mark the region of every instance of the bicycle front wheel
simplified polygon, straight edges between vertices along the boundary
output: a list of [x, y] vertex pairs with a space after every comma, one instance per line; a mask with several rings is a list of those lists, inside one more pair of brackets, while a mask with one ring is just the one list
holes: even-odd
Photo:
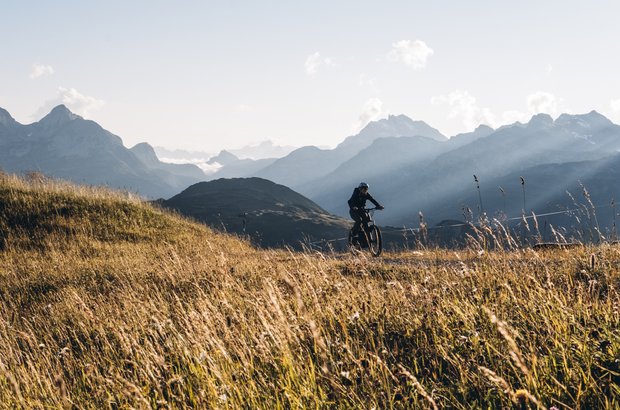
[[378, 227], [373, 225], [369, 230], [368, 235], [368, 247], [370, 252], [373, 256], [377, 257], [381, 254], [382, 250], [382, 238], [381, 233]]

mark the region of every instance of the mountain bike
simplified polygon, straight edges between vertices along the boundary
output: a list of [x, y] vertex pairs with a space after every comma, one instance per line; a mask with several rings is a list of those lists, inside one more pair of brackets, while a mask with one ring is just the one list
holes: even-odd
[[350, 249], [357, 250], [367, 249], [373, 256], [378, 257], [382, 251], [382, 238], [380, 229], [375, 224], [373, 217], [374, 211], [378, 208], [368, 208], [362, 209], [366, 214], [368, 221], [367, 223], [361, 223], [358, 232], [354, 232], [353, 227], [349, 230], [348, 241]]

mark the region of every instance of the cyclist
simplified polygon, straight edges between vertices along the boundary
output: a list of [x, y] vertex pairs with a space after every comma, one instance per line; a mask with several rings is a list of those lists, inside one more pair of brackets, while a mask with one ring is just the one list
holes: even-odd
[[349, 213], [351, 217], [355, 222], [353, 229], [354, 233], [358, 233], [361, 223], [364, 223], [364, 229], [368, 228], [367, 224], [370, 220], [369, 216], [364, 210], [367, 200], [371, 201], [380, 211], [385, 208], [377, 202], [368, 192], [369, 186], [366, 182], [361, 182], [354, 190], [352, 196], [348, 201], [349, 209], [350, 207]]

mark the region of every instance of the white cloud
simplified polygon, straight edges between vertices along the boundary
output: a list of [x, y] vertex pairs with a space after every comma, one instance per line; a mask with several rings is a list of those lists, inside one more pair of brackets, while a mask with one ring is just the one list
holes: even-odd
[[[431, 99], [432, 105], [448, 105], [451, 109], [448, 115], [448, 119], [460, 119], [468, 132], [483, 124], [489, 125], [495, 129], [503, 125], [519, 122], [525, 123], [529, 121], [534, 114], [545, 113], [556, 117], [562, 110], [566, 111], [563, 104], [563, 100], [548, 92], [538, 91], [531, 94], [526, 97], [526, 103], [527, 111], [513, 110], [507, 110], [498, 115], [494, 113], [488, 108], [479, 106], [475, 97], [467, 91], [456, 90], [447, 95], [436, 96]], [[617, 102], [619, 112], [620, 110], [620, 98]]]
[[359, 77], [358, 82], [359, 87], [363, 87], [367, 88], [374, 94], [379, 94], [379, 89], [377, 86], [375, 77], [371, 77], [365, 73], [361, 73]]
[[548, 76], [551, 75], [551, 74], [553, 70], [553, 66], [550, 64], [548, 64], [546, 68], [546, 73]]
[[383, 103], [380, 99], [376, 98], [369, 98], [366, 102], [362, 108], [362, 112], [359, 117], [359, 120], [357, 125], [353, 127], [355, 131], [359, 130], [365, 126], [370, 122], [379, 119], [382, 115], [384, 113], [383, 108]]
[[527, 107], [531, 115], [543, 113], [548, 114], [554, 117], [556, 117], [562, 113], [569, 111], [564, 104], [564, 100], [550, 93], [543, 91], [537, 91], [527, 96]]
[[613, 100], [610, 101], [610, 106], [613, 112], [616, 113], [620, 112], [620, 98]]
[[452, 119], [457, 118], [462, 118], [463, 124], [471, 131], [481, 124], [486, 124], [495, 127], [497, 123], [496, 118], [488, 108], [482, 108], [478, 106], [476, 98], [467, 91], [456, 90], [452, 92], [447, 96], [436, 96], [431, 99], [431, 103], [434, 105], [448, 104], [451, 108], [451, 110], [448, 117]]
[[422, 69], [426, 66], [427, 60], [434, 52], [431, 48], [426, 45], [426, 43], [420, 40], [402, 40], [392, 44], [392, 48], [388, 55], [388, 60], [396, 62], [401, 62], [408, 66], [409, 66], [416, 70]]
[[325, 58], [321, 56], [319, 52], [316, 52], [306, 58], [305, 67], [306, 73], [311, 76], [316, 74], [321, 66], [334, 66], [333, 61], [329, 58]]
[[189, 158], [185, 159], [173, 158], [164, 158], [159, 158], [161, 162], [169, 163], [174, 164], [193, 164], [197, 166], [207, 175], [213, 174], [219, 170], [223, 166], [218, 163], [208, 164], [208, 158]]
[[367, 86], [374, 87], [375, 85], [375, 79], [369, 76], [364, 73], [361, 73], [359, 77], [359, 86]]
[[54, 68], [48, 65], [34, 64], [33, 64], [29, 77], [32, 79], [40, 78], [40, 77], [52, 75], [54, 72]]
[[550, 93], [541, 91], [538, 91], [534, 93], [527, 96], [527, 105], [528, 109], [531, 114], [545, 113], [550, 115], [555, 116], [559, 114], [559, 108], [561, 101], [554, 95]]
[[531, 115], [521, 111], [515, 110], [509, 110], [502, 113], [501, 117], [502, 123], [500, 124], [496, 124], [496, 126], [499, 126], [508, 124], [512, 124], [516, 122], [526, 123], [531, 119]]
[[82, 94], [74, 88], [69, 88], [59, 87], [57, 91], [57, 95], [48, 101], [32, 116], [37, 120], [48, 114], [56, 105], [64, 104], [71, 111], [88, 119], [90, 113], [99, 109], [105, 104], [105, 102], [94, 97], [88, 96]]

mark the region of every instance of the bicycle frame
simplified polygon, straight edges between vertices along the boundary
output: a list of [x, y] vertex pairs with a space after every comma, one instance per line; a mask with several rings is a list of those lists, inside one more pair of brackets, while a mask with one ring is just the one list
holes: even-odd
[[[352, 227], [349, 234], [349, 244], [352, 245], [356, 244], [360, 247], [360, 242], [355, 238], [359, 233], [363, 233], [366, 245], [362, 247], [367, 247], [375, 257], [380, 255], [382, 246], [381, 234], [379, 228], [375, 224], [374, 217], [374, 210], [379, 209], [375, 207], [376, 208], [364, 208], [363, 210], [368, 218], [368, 221], [360, 223], [360, 231], [354, 232]], [[378, 242], [378, 248], [371, 249], [371, 244], [377, 245]], [[373, 241], [369, 240], [374, 237]]]
[[372, 207], [374, 208], [365, 208], [363, 209], [364, 213], [368, 216], [368, 220], [366, 224], [362, 223], [361, 223], [359, 228], [364, 229], [364, 225], [365, 225], [369, 228], [370, 228], [375, 225], [375, 222], [373, 217], [374, 215], [374, 211], [378, 209], [377, 207]]

